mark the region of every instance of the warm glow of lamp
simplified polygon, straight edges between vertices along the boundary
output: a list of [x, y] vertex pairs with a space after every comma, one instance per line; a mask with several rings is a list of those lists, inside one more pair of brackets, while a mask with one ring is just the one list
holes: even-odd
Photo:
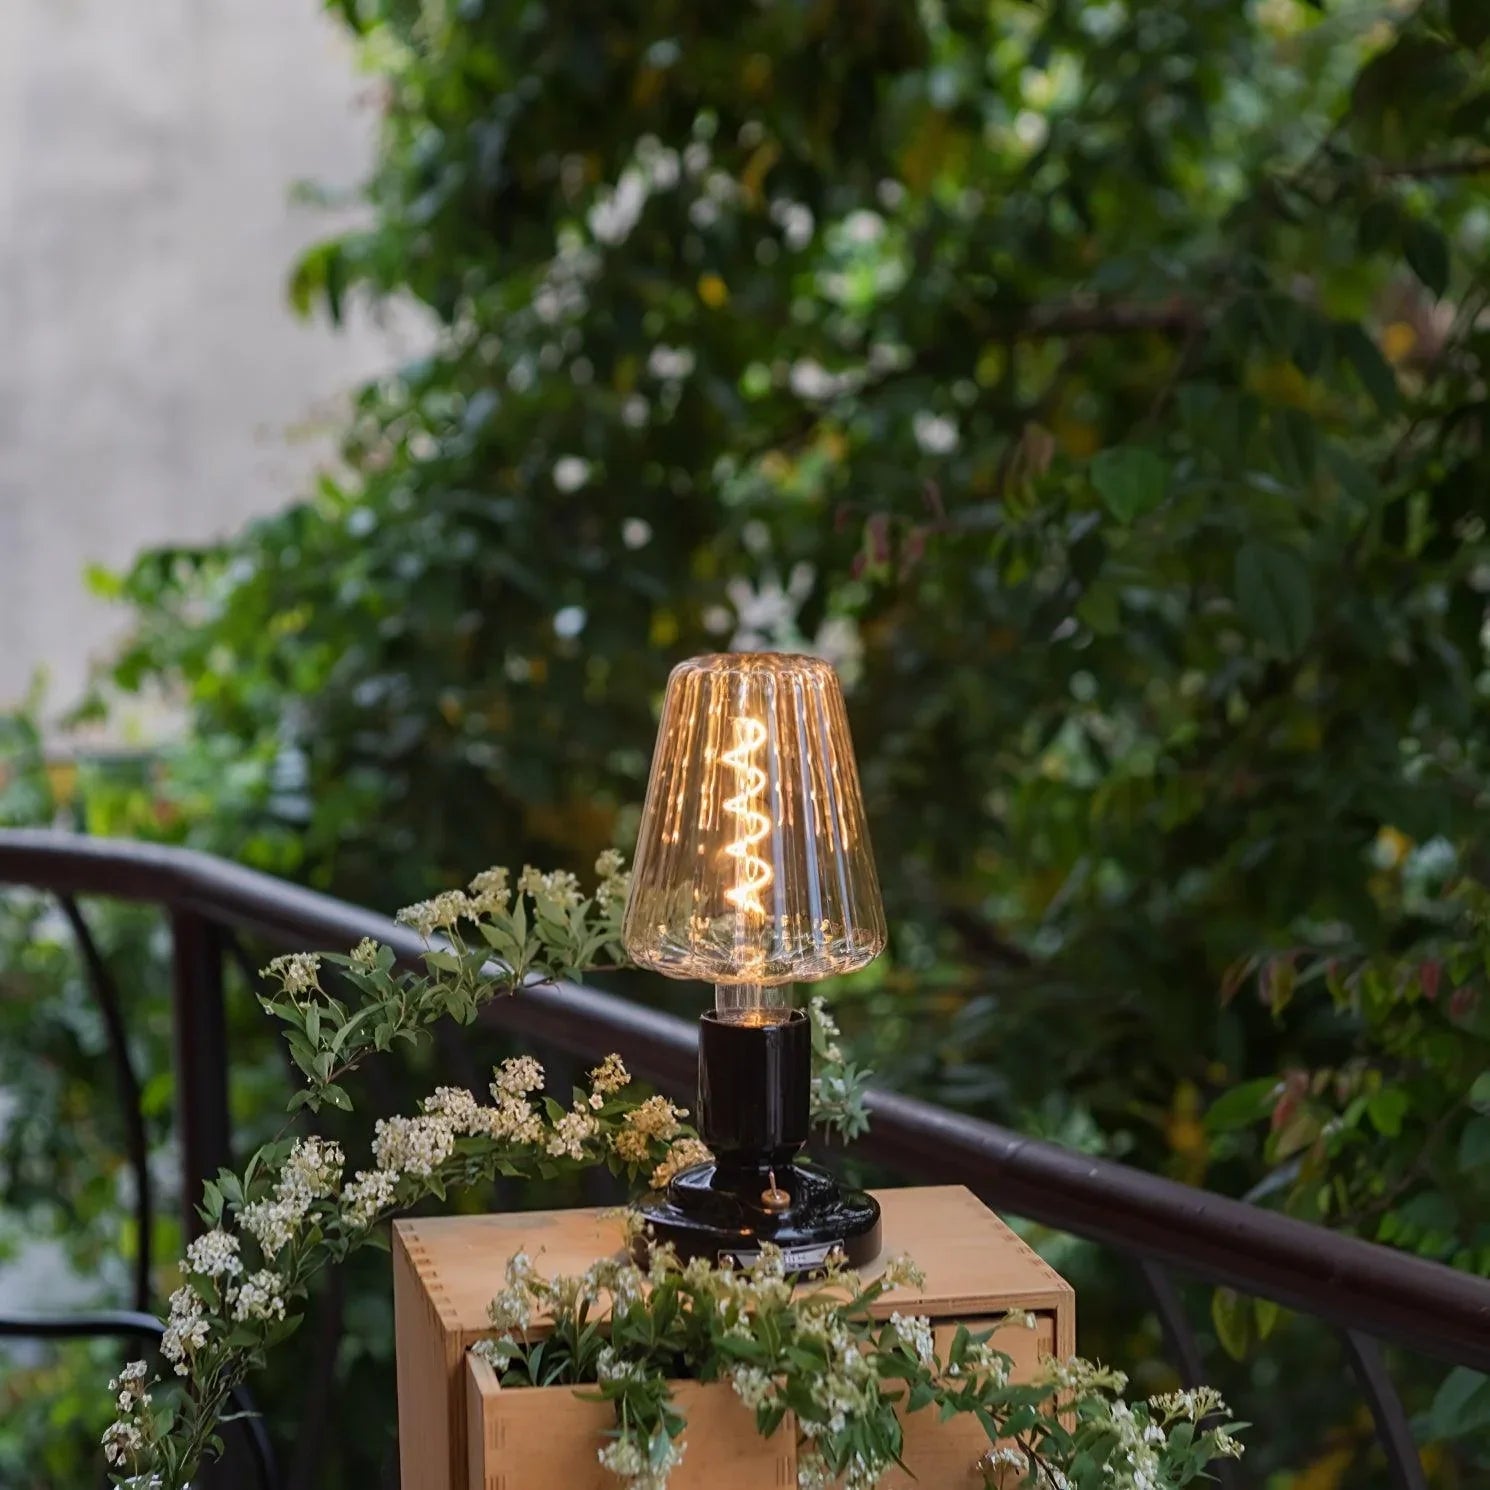
[[636, 962], [672, 977], [708, 980], [719, 986], [715, 1005], [722, 1016], [749, 1019], [785, 1018], [791, 1009], [786, 985], [852, 971], [870, 962], [886, 944], [885, 924], [841, 690], [833, 669], [820, 658], [759, 652], [706, 656], [680, 664], [669, 680], [635, 860], [633, 889], [623, 929], [627, 948]]
[[792, 1003], [789, 985], [852, 971], [869, 963], [887, 942], [884, 917], [841, 689], [833, 669], [819, 658], [771, 653], [709, 655], [680, 664], [669, 678], [640, 831], [622, 935], [635, 962], [671, 977], [713, 981], [716, 1007], [701, 1024], [699, 1126], [716, 1159], [676, 1176], [663, 1197], [641, 1207], [654, 1234], [689, 1256], [732, 1256], [746, 1262], [763, 1240], [782, 1246], [791, 1269], [810, 1272], [834, 1249], [858, 1264], [876, 1255], [880, 1212], [871, 1197], [839, 1187], [830, 1174], [795, 1157], [807, 1138], [811, 1061], [809, 1021]]

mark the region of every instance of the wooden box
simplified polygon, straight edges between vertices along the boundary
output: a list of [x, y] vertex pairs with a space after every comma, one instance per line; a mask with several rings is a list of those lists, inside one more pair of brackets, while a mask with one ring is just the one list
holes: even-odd
[[[585, 1490], [612, 1490], [617, 1482], [595, 1462], [609, 1419], [607, 1405], [583, 1402], [568, 1388], [502, 1390], [487, 1365], [467, 1355], [470, 1345], [490, 1334], [486, 1306], [502, 1285], [507, 1258], [525, 1249], [546, 1275], [575, 1274], [620, 1249], [620, 1224], [612, 1212], [575, 1210], [399, 1221], [393, 1225], [401, 1490], [547, 1490], [558, 1484]], [[995, 1342], [1015, 1360], [1018, 1374], [1030, 1373], [1042, 1356], [1074, 1353], [1074, 1296], [1070, 1287], [965, 1188], [937, 1187], [876, 1192], [885, 1218], [882, 1260], [907, 1252], [927, 1274], [924, 1289], [894, 1289], [881, 1298], [874, 1312], [929, 1314], [944, 1348], [958, 1323], [983, 1329], [1010, 1309], [1028, 1310], [1036, 1316], [1036, 1329], [1006, 1329]], [[790, 1490], [796, 1483], [796, 1435], [789, 1422], [771, 1440], [763, 1440], [727, 1385], [680, 1384], [680, 1403], [689, 1422], [683, 1461], [671, 1482], [675, 1490]], [[916, 1479], [894, 1473], [883, 1484], [975, 1490], [983, 1483], [972, 1467], [987, 1443], [973, 1419], [940, 1423], [925, 1410], [906, 1419], [905, 1459]]]

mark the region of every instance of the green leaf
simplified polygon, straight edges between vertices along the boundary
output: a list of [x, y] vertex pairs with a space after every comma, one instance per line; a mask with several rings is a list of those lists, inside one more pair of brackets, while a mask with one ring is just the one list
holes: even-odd
[[1242, 1083], [1228, 1090], [1213, 1103], [1205, 1114], [1204, 1125], [1209, 1133], [1222, 1133], [1246, 1127], [1258, 1121], [1271, 1111], [1274, 1095], [1278, 1088], [1277, 1078], [1269, 1076]]
[[1490, 1428], [1490, 1377], [1465, 1367], [1455, 1367], [1444, 1379], [1427, 1414], [1427, 1437], [1437, 1440], [1458, 1438]]
[[1234, 583], [1239, 614], [1252, 631], [1275, 654], [1286, 658], [1298, 654], [1313, 630], [1313, 610], [1307, 565], [1296, 551], [1250, 540], [1239, 549], [1234, 563]]
[[1395, 373], [1371, 337], [1359, 325], [1349, 324], [1337, 329], [1335, 336], [1338, 351], [1350, 362], [1363, 387], [1383, 415], [1390, 416], [1396, 412], [1399, 401], [1399, 392]]
[[1246, 1356], [1252, 1341], [1252, 1312], [1250, 1304], [1229, 1288], [1218, 1288], [1212, 1293], [1211, 1314], [1219, 1343], [1229, 1356], [1235, 1360], [1241, 1360]]
[[1459, 1162], [1462, 1169], [1470, 1169], [1490, 1164], [1490, 1116], [1476, 1116], [1466, 1125], [1462, 1133], [1459, 1148]]
[[1405, 255], [1409, 265], [1422, 283], [1437, 297], [1441, 297], [1447, 288], [1449, 278], [1450, 260], [1449, 246], [1446, 238], [1438, 229], [1423, 219], [1414, 219], [1405, 227], [1403, 244]]
[[322, 1088], [319, 1094], [322, 1099], [328, 1102], [333, 1106], [346, 1111], [351, 1111], [353, 1107], [350, 1097], [344, 1089], [338, 1085], [330, 1084]]
[[1268, 1339], [1276, 1326], [1280, 1313], [1280, 1307], [1274, 1300], [1258, 1299], [1254, 1301], [1254, 1317], [1258, 1338], [1262, 1342]]
[[1480, 1073], [1472, 1085], [1468, 1095], [1469, 1104], [1477, 1111], [1484, 1113], [1490, 1113], [1490, 1071]]
[[1127, 523], [1158, 505], [1164, 497], [1169, 474], [1166, 462], [1156, 451], [1143, 446], [1120, 446], [1101, 451], [1092, 460], [1090, 470], [1093, 485], [1109, 511], [1121, 522]]
[[1383, 1137], [1396, 1137], [1401, 1134], [1403, 1121], [1409, 1106], [1409, 1100], [1405, 1091], [1399, 1087], [1389, 1087], [1378, 1092], [1369, 1099], [1367, 1106], [1367, 1113], [1374, 1127]]

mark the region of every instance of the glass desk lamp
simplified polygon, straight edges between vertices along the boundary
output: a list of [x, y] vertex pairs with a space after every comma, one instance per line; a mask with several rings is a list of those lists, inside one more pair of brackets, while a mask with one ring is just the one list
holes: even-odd
[[879, 1206], [797, 1155], [808, 1138], [811, 1073], [811, 1020], [792, 1001], [790, 985], [860, 969], [883, 949], [885, 922], [841, 690], [833, 668], [817, 658], [771, 653], [702, 656], [675, 667], [668, 682], [624, 920], [624, 943], [636, 963], [674, 978], [713, 981], [716, 1005], [700, 1019], [698, 1128], [716, 1158], [683, 1171], [641, 1207], [651, 1236], [676, 1248], [680, 1256], [751, 1261], [765, 1241], [780, 1246], [793, 1272], [811, 1272], [837, 1249], [855, 1266], [873, 1259], [880, 1247]]

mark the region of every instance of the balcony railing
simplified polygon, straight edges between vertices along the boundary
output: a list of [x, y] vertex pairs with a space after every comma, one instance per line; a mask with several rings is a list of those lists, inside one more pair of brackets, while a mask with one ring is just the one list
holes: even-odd
[[[1135, 1261], [1151, 1293], [1177, 1371], [1189, 1385], [1206, 1378], [1200, 1345], [1180, 1301], [1176, 1278], [1193, 1278], [1279, 1303], [1339, 1333], [1397, 1490], [1424, 1490], [1425, 1480], [1406, 1413], [1383, 1359], [1382, 1343], [1403, 1345], [1454, 1364], [1490, 1371], [1490, 1281], [1099, 1158], [1093, 1158], [898, 1094], [875, 1092], [871, 1134], [858, 1145], [864, 1156], [921, 1182], [963, 1183], [996, 1208], [1114, 1249]], [[149, 1333], [151, 1192], [137, 1077], [129, 1059], [118, 993], [77, 897], [98, 896], [158, 904], [169, 918], [174, 954], [172, 997], [185, 1226], [198, 1228], [193, 1202], [202, 1182], [231, 1160], [224, 968], [234, 958], [252, 974], [239, 938], [249, 936], [277, 950], [346, 948], [367, 935], [390, 945], [402, 963], [419, 967], [423, 943], [412, 931], [380, 915], [213, 857], [181, 849], [39, 831], [0, 831], [0, 882], [55, 895], [73, 930], [106, 1031], [128, 1137], [140, 1242], [130, 1316], [94, 1316], [95, 1334]], [[697, 1054], [691, 1024], [586, 987], [564, 984], [526, 991], [488, 1005], [483, 1017], [506, 1031], [590, 1060], [617, 1050], [633, 1070], [674, 1095], [691, 1091]], [[88, 1322], [0, 1317], [0, 1334], [86, 1333]], [[267, 1443], [255, 1440], [248, 1449], [265, 1485], [276, 1482]]]

